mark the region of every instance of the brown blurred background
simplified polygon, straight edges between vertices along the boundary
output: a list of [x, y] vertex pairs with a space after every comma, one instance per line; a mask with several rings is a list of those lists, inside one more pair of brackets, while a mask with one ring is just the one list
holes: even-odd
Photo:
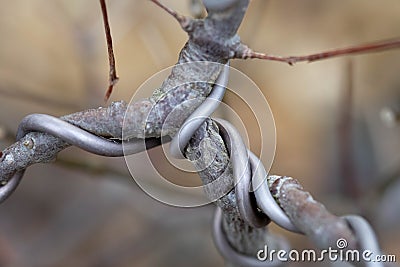
[[[292, 67], [280, 63], [260, 61], [235, 61], [231, 64], [252, 78], [263, 91], [275, 116], [278, 140], [273, 172], [298, 178], [307, 190], [336, 214], [356, 213], [366, 216], [375, 228], [384, 251], [399, 256], [400, 214], [398, 210], [400, 203], [400, 125], [390, 120], [390, 116], [400, 111], [400, 49], [380, 53], [333, 59], [310, 64], [300, 63]], [[29, 168], [21, 185], [11, 198], [0, 206], [0, 266], [215, 266], [223, 266], [223, 260], [216, 251], [211, 238], [212, 206], [193, 209], [182, 209], [166, 206], [145, 195], [131, 179], [123, 159], [111, 159], [94, 156], [73, 147], [60, 154], [57, 163], [35, 165]], [[58, 0], [0, 0], [0, 150], [9, 145], [21, 119], [31, 113], [47, 113], [57, 116], [104, 104], [102, 99], [107, 85], [108, 71], [105, 38], [98, 1]], [[356, 44], [400, 36], [400, 2], [396, 0], [367, 1], [357, 0], [338, 1], [328, 0], [283, 0], [277, 1], [253, 0], [240, 30], [242, 40], [256, 50], [283, 55], [301, 55]], [[108, 3], [118, 73], [121, 78], [111, 100], [129, 100], [136, 89], [154, 73], [174, 64], [186, 37], [174, 20], [153, 4], [144, 0], [117, 0]], [[272, 230], [290, 238], [294, 248], [312, 247], [307, 238], [282, 231], [273, 225]], [[167, 5], [189, 15], [188, 1], [164, 0]]]

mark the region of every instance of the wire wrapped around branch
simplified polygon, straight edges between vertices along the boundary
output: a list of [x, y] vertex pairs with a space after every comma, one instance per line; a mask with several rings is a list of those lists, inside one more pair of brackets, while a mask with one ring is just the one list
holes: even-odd
[[[360, 238], [360, 229], [367, 229], [365, 221], [346, 216], [346, 221], [331, 214], [321, 205], [317, 203], [296, 183], [287, 179], [270, 177], [270, 181], [285, 181], [279, 186], [267, 183], [265, 175], [257, 171], [263, 169], [262, 165], [255, 166], [258, 159], [243, 147], [241, 138], [228, 123], [220, 120], [216, 121], [208, 118], [211, 110], [209, 101], [203, 102], [208, 97], [213, 96], [213, 85], [224, 70], [223, 66], [204, 68], [186, 68], [176, 64], [170, 75], [151, 97], [141, 100], [129, 107], [123, 102], [116, 102], [105, 108], [87, 110], [66, 116], [61, 119], [40, 115], [29, 116], [22, 122], [18, 135], [19, 141], [3, 151], [0, 160], [0, 181], [3, 185], [0, 189], [0, 200], [8, 196], [19, 182], [24, 170], [30, 165], [40, 162], [48, 162], [54, 159], [57, 153], [71, 145], [75, 145], [93, 153], [109, 156], [122, 156], [121, 143], [112, 139], [122, 139], [123, 118], [128, 108], [132, 109], [128, 114], [133, 114], [128, 120], [130, 138], [138, 138], [141, 144], [133, 142], [131, 153], [153, 146], [158, 145], [164, 123], [171, 110], [189, 99], [201, 99], [176, 119], [166, 133], [173, 137], [194, 110], [198, 110], [193, 114], [207, 118], [191, 127], [183, 127], [181, 132], [173, 142], [173, 151], [181, 153], [190, 160], [196, 159], [195, 163], [204, 185], [218, 178], [218, 183], [211, 188], [206, 188], [208, 196], [218, 195], [223, 189], [229, 192], [215, 202], [223, 212], [217, 225], [222, 225], [216, 233], [227, 242], [218, 243], [230, 246], [230, 251], [255, 258], [256, 251], [273, 241], [264, 225], [268, 223], [267, 215], [274, 221], [287, 226], [287, 229], [307, 234], [321, 247], [331, 244], [333, 239], [344, 234], [354, 246], [361, 248], [372, 246], [375, 251], [379, 250], [372, 231], [367, 232], [368, 238]], [[249, 0], [222, 1], [230, 7], [221, 11], [215, 1], [205, 1], [209, 15], [204, 20], [191, 20], [169, 11], [178, 20], [189, 35], [189, 39], [179, 56], [178, 63], [202, 61], [207, 62], [226, 63], [235, 56], [235, 52], [240, 45], [240, 40], [236, 33], [246, 11]], [[274, 197], [255, 201], [249, 190], [258, 174], [267, 195], [272, 189]], [[205, 137], [209, 139], [204, 149], [216, 151], [216, 159], [209, 165], [203, 166], [207, 160], [204, 154], [199, 156], [200, 144]], [[337, 220], [340, 227], [332, 227], [329, 234], [316, 230], [332, 226]], [[195, 87], [187, 83], [188, 76], [199, 81]], [[216, 90], [217, 98], [221, 100], [224, 90]], [[245, 179], [236, 175], [247, 169]], [[145, 137], [153, 137], [146, 140], [147, 145], [142, 145]]]

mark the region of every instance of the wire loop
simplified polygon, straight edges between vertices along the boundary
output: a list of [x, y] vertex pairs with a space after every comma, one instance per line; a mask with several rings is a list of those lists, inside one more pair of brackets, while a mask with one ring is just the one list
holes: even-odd
[[[17, 134], [17, 141], [24, 137], [28, 133], [33, 131], [45, 133], [52, 135], [61, 139], [67, 143], [78, 147], [91, 153], [103, 156], [114, 157], [124, 156], [124, 149], [125, 153], [130, 154], [138, 153], [147, 149], [157, 146], [161, 144], [161, 138], [149, 138], [144, 141], [141, 139], [133, 139], [128, 143], [124, 144], [124, 148], [121, 143], [95, 135], [60, 119], [46, 114], [32, 114], [25, 117], [20, 123]], [[0, 188], [0, 203], [6, 200], [15, 190], [19, 184], [26, 170], [21, 171], [17, 171], [7, 183]]]
[[214, 119], [217, 123], [220, 129], [220, 133], [227, 147], [230, 156], [233, 172], [235, 188], [235, 193], [240, 214], [243, 220], [244, 220], [250, 225], [257, 228], [265, 226], [271, 221], [265, 214], [259, 211], [255, 201], [253, 193], [251, 192], [252, 174], [256, 174], [256, 170], [251, 165], [249, 159], [248, 151], [239, 133], [234, 126], [225, 120], [219, 119]]
[[[356, 237], [358, 244], [358, 249], [361, 251], [367, 251], [371, 252], [371, 257], [375, 257], [382, 254], [379, 245], [377, 238], [374, 231], [369, 223], [362, 217], [355, 215], [345, 215], [347, 216], [342, 216], [348, 223], [352, 229]], [[365, 267], [384, 267], [384, 264], [382, 262], [374, 261], [365, 261]]]
[[[249, 256], [239, 253], [230, 245], [228, 240], [226, 239], [226, 235], [223, 230], [222, 225], [222, 211], [218, 206], [215, 210], [213, 222], [213, 234], [214, 242], [217, 248], [220, 253], [228, 262], [233, 263], [237, 266], [256, 267], [269, 267], [282, 266], [287, 264], [276, 259], [273, 259], [273, 261], [262, 261], [258, 259], [256, 254], [253, 256]], [[290, 247], [286, 240], [277, 236], [274, 236], [274, 241], [277, 241], [277, 247], [273, 247], [276, 251], [280, 250], [289, 251]]]

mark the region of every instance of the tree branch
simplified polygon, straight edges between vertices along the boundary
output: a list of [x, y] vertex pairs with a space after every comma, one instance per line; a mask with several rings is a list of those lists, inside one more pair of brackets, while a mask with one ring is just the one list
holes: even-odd
[[236, 50], [235, 58], [246, 59], [259, 59], [282, 62], [292, 65], [299, 62], [313, 62], [340, 56], [367, 53], [377, 52], [392, 49], [400, 48], [400, 39], [392, 39], [394, 40], [379, 41], [377, 42], [348, 47], [347, 48], [335, 49], [323, 52], [302, 56], [290, 56], [286, 57], [267, 54], [254, 51], [247, 46], [243, 44]]

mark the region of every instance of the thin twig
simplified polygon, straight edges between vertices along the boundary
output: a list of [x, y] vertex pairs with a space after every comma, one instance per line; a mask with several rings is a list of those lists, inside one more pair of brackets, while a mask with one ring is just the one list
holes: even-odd
[[176, 11], [164, 5], [160, 2], [157, 0], [149, 0], [154, 3], [158, 6], [160, 7], [176, 19], [183, 29], [186, 31], [186, 30], [191, 23], [192, 19], [189, 18], [180, 14]]
[[118, 82], [119, 78], [117, 77], [115, 61], [112, 39], [109, 23], [108, 19], [107, 8], [105, 0], [100, 0], [101, 7], [102, 11], [103, 19], [105, 30], [108, 49], [109, 63], [110, 70], [109, 71], [109, 85], [104, 98], [104, 101], [107, 102], [113, 90], [114, 85]]
[[277, 56], [253, 51], [249, 48], [244, 48], [242, 53], [239, 52], [237, 56], [244, 59], [251, 58], [283, 62], [287, 63], [290, 65], [300, 62], [312, 62], [335, 57], [339, 56], [366, 53], [382, 51], [391, 49], [400, 48], [400, 39], [393, 39], [391, 40], [381, 41], [354, 46], [345, 48], [337, 49], [332, 50], [314, 54], [302, 56], [288, 56], [290, 57]]

